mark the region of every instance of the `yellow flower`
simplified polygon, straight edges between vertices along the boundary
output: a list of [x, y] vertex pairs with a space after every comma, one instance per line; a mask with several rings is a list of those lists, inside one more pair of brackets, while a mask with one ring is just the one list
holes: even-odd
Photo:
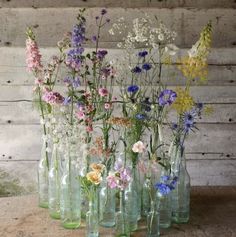
[[87, 173], [86, 177], [87, 179], [88, 180], [93, 183], [93, 184], [98, 185], [100, 184], [102, 180], [101, 173], [94, 171], [90, 171], [92, 172]]
[[92, 163], [90, 166], [91, 169], [96, 172], [101, 173], [102, 173], [105, 168], [105, 165], [101, 164]]
[[209, 105], [208, 105], [204, 107], [204, 109], [203, 113], [207, 115], [209, 115], [213, 113], [214, 111], [213, 107]]
[[177, 97], [172, 106], [179, 114], [183, 114], [181, 113], [188, 111], [192, 108], [194, 104], [194, 100], [193, 99], [190, 95], [189, 89], [185, 89], [178, 88], [176, 89]]

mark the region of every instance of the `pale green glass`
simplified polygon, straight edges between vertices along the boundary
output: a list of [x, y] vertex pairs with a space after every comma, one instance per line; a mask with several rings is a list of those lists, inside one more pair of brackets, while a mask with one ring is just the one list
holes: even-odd
[[147, 215], [147, 237], [159, 237], [160, 235], [160, 219], [159, 221], [160, 216], [157, 208], [155, 203], [153, 202], [151, 202], [151, 208]]
[[148, 213], [150, 212], [151, 206], [150, 194], [151, 184], [151, 179], [150, 177], [146, 177], [144, 180], [142, 190], [142, 216], [147, 217]]

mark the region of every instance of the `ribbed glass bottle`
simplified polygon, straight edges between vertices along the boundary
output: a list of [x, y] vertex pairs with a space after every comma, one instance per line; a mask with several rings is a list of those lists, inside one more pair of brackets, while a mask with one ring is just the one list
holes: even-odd
[[46, 208], [48, 208], [48, 181], [49, 163], [49, 154], [47, 150], [48, 146], [48, 143], [46, 139], [43, 139], [43, 143], [41, 151], [41, 157], [38, 166], [38, 184], [39, 202], [39, 207]]
[[65, 152], [65, 162], [64, 169], [61, 181], [61, 190], [60, 205], [62, 225], [64, 228], [73, 229], [79, 228], [79, 227], [81, 223], [81, 186], [80, 182], [78, 178], [79, 172], [78, 167], [73, 163], [77, 160], [76, 151], [77, 147], [76, 143], [72, 143], [67, 145], [67, 148]]
[[186, 168], [186, 162], [185, 157], [184, 148], [181, 148], [181, 151], [178, 153], [181, 154], [178, 177], [178, 181], [177, 182], [176, 187], [172, 192], [172, 220], [176, 223], [187, 223], [189, 219], [190, 211], [190, 177]]
[[60, 203], [61, 175], [61, 165], [60, 153], [58, 147], [58, 143], [54, 143], [53, 146], [52, 155], [50, 164], [49, 175], [49, 212], [51, 217], [55, 219], [60, 219]]

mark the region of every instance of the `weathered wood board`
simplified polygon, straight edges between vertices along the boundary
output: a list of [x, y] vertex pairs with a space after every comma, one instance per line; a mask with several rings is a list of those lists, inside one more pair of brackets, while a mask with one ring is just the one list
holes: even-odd
[[[147, 13], [152, 17], [156, 16], [172, 29], [173, 29], [178, 33], [178, 37], [176, 41], [179, 47], [189, 47], [198, 39], [199, 33], [203, 26], [206, 25], [209, 20], [211, 19], [214, 27], [213, 40], [213, 47], [230, 47], [235, 45], [236, 34], [235, 27], [236, 22], [232, 20], [236, 17], [235, 9], [229, 9], [220, 8], [210, 9], [195, 9], [175, 8], [171, 9], [167, 8], [162, 9], [154, 8], [129, 9], [119, 8], [109, 8], [109, 16], [114, 22], [122, 16], [125, 17], [125, 24], [129, 30], [132, 23], [132, 19], [143, 16]], [[25, 42], [25, 29], [30, 25], [34, 26], [37, 30], [38, 34], [38, 38], [41, 46], [55, 46], [58, 41], [66, 32], [71, 30], [78, 13], [78, 8], [52, 8], [42, 8], [38, 9], [26, 8], [0, 8], [0, 22], [3, 22], [0, 26], [1, 38], [0, 46], [23, 46]], [[88, 36], [91, 36], [97, 31], [94, 18], [100, 12], [101, 8], [89, 8], [86, 13], [88, 20], [87, 24], [88, 28]], [[108, 41], [110, 42], [110, 46], [116, 47], [116, 42], [122, 40], [124, 34], [112, 36], [108, 33], [110, 26], [105, 24], [101, 37], [101, 41], [106, 43], [106, 47], [109, 47]], [[62, 21], [62, 19], [67, 19], [66, 21]]]

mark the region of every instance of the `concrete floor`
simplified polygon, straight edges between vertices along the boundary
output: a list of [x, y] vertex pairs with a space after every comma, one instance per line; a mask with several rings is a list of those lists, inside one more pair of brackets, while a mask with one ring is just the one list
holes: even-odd
[[[173, 225], [169, 230], [161, 231], [161, 236], [172, 237], [236, 237], [236, 187], [215, 187], [211, 188], [207, 187], [193, 187], [191, 195], [191, 216], [189, 224], [177, 225]], [[81, 237], [85, 236], [85, 229], [83, 225], [80, 230], [65, 230], [60, 225], [60, 221], [52, 220], [48, 215], [48, 211], [37, 207], [37, 196], [35, 195], [6, 198], [0, 198], [0, 237]], [[100, 237], [106, 237], [115, 236], [112, 229], [100, 229]], [[132, 236], [139, 237], [146, 237], [146, 229], [141, 227], [139, 231], [132, 234]]]

